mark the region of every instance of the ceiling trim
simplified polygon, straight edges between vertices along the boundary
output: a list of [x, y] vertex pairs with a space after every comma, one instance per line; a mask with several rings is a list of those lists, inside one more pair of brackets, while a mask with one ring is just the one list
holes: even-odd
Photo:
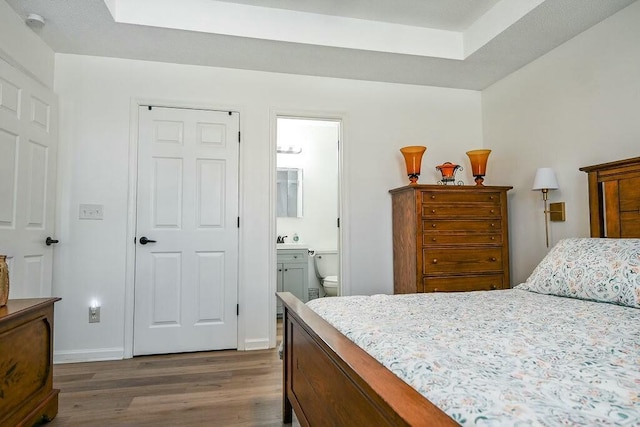
[[[393, 4], [407, 9], [392, 12], [387, 0], [239, 0], [4, 0], [23, 19], [30, 13], [37, 13], [46, 18], [46, 25], [34, 32], [57, 54], [74, 54], [278, 73], [477, 90], [482, 90], [610, 16], [634, 3], [640, 8], [640, 0], [473, 0], [474, 9], [468, 0], [394, 0]], [[162, 27], [160, 22], [146, 21], [145, 25], [116, 22], [113, 17], [136, 8], [142, 18], [160, 14], [173, 17], [183, 12], [188, 19], [206, 27], [212, 18], [196, 6], [210, 7], [221, 3], [251, 5], [250, 11], [269, 7], [275, 11], [298, 11], [317, 24], [336, 17], [345, 19], [331, 22], [352, 22], [346, 19], [367, 23], [385, 22], [400, 25], [377, 27], [387, 29], [380, 38], [387, 40], [391, 29], [416, 26], [418, 22], [438, 23], [438, 17], [458, 17], [466, 26], [436, 27], [458, 35], [453, 38], [457, 51], [453, 56], [462, 59], [401, 53], [394, 45], [386, 51], [379, 47], [349, 48], [308, 43], [255, 38], [242, 31], [240, 36], [216, 33], [210, 28], [177, 29], [178, 25]], [[265, 21], [250, 21], [243, 15], [233, 19], [232, 31], [249, 27], [269, 27], [285, 31], [287, 24], [278, 25]], [[357, 30], [354, 39], [373, 40], [363, 31]], [[171, 4], [179, 4], [181, 11], [158, 8]], [[288, 15], [293, 22], [302, 15]], [[459, 50], [462, 43], [465, 51]]]
[[265, 40], [361, 50], [447, 59], [462, 60], [472, 54], [541, 4], [547, 0], [501, 0], [464, 31], [454, 31], [329, 15], [211, 0], [183, 0], [179, 2], [172, 0], [104, 0], [115, 22], [120, 23], [250, 38]]

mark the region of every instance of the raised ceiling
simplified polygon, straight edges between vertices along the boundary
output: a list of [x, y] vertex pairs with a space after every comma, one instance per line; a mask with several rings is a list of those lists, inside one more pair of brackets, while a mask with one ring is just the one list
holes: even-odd
[[35, 12], [47, 20], [43, 29], [35, 30], [55, 52], [310, 75], [481, 90], [637, 0], [288, 0], [5, 0], [22, 17]]

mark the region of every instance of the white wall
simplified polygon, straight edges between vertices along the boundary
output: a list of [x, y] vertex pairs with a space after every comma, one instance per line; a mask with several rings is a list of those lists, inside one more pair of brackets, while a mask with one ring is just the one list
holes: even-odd
[[551, 223], [551, 243], [565, 237], [589, 237], [587, 177], [580, 167], [632, 157], [640, 156], [640, 1], [628, 7], [490, 87], [482, 92], [482, 104], [485, 147], [494, 149], [494, 172], [508, 177], [505, 183], [514, 186], [510, 199], [510, 217], [512, 265], [512, 283], [517, 284], [525, 280], [547, 251], [544, 239], [543, 203], [540, 192], [530, 191], [536, 169], [545, 166], [554, 167], [561, 189], [550, 192], [550, 201], [566, 201], [567, 221]]
[[54, 72], [54, 53], [25, 23], [23, 18], [17, 15], [11, 7], [4, 1], [0, 1], [0, 57], [30, 77], [49, 88], [53, 88]]
[[[270, 131], [272, 111], [325, 111], [344, 116], [344, 190], [349, 197], [343, 222], [350, 255], [349, 279], [353, 294], [392, 293], [392, 261], [390, 189], [407, 183], [399, 147], [420, 144], [431, 146], [423, 161], [425, 183], [437, 181], [434, 166], [448, 160], [466, 165], [464, 151], [481, 146], [480, 93], [472, 91], [346, 80], [59, 54], [56, 58], [55, 88], [60, 97], [61, 121], [60, 125], [59, 238], [68, 244], [56, 248], [54, 285], [56, 294], [63, 297], [56, 311], [56, 354], [68, 360], [118, 356], [124, 346], [125, 260], [127, 214], [130, 111], [131, 100], [141, 98], [239, 109], [243, 138], [241, 146], [241, 190], [240, 331], [241, 347], [255, 348], [268, 343], [269, 333], [269, 255], [274, 245], [270, 221], [271, 168]], [[104, 203], [104, 221], [77, 221], [78, 203]], [[87, 304], [95, 296], [102, 304], [102, 323], [88, 325]]]
[[[240, 323], [242, 344], [268, 342], [268, 254], [273, 244], [269, 229], [270, 111], [326, 111], [344, 117], [344, 190], [348, 197], [343, 223], [349, 250], [351, 293], [392, 292], [391, 217], [388, 190], [407, 183], [399, 147], [416, 144], [428, 146], [419, 183], [435, 183], [439, 178], [434, 166], [449, 160], [466, 168], [458, 177], [472, 183], [465, 151], [484, 146], [492, 149], [485, 184], [514, 185], [510, 194], [512, 277], [514, 285], [525, 279], [546, 252], [540, 193], [529, 191], [536, 167], [554, 166], [562, 189], [551, 193], [551, 201], [567, 201], [567, 222], [551, 224], [552, 242], [567, 236], [588, 236], [586, 176], [578, 167], [640, 155], [640, 135], [640, 43], [640, 3], [636, 3], [482, 92], [299, 76], [59, 54], [55, 56], [55, 87], [61, 106], [58, 197], [58, 236], [64, 244], [55, 249], [54, 292], [64, 298], [56, 307], [56, 354], [80, 360], [104, 357], [121, 357], [125, 341], [124, 302], [130, 114], [131, 99], [139, 98], [240, 109], [243, 130], [242, 159], [240, 302], [243, 308]], [[22, 23], [5, 2], [0, 2], [0, 55], [47, 85], [53, 80], [53, 53]], [[78, 203], [99, 203], [105, 205], [103, 221], [77, 221]], [[102, 323], [87, 324], [87, 305], [96, 296], [102, 303]]]
[[316, 121], [293, 119], [278, 119], [278, 143], [284, 146], [295, 145], [301, 147], [302, 152], [298, 154], [277, 154], [277, 166], [302, 169], [303, 181], [303, 217], [277, 217], [277, 235], [287, 235], [286, 243], [292, 243], [294, 234], [298, 234], [301, 242], [314, 249], [338, 250], [338, 231], [337, 224], [339, 191], [338, 170], [338, 155], [339, 121]]

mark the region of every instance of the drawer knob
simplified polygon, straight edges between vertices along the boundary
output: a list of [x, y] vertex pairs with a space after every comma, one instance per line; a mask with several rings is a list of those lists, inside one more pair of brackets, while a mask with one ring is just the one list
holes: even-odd
[[495, 236], [491, 236], [490, 238], [491, 240], [495, 240]]
[[491, 260], [493, 262], [495, 262], [497, 260], [496, 257], [492, 257]]
[[432, 241], [434, 242], [438, 240], [437, 239], [436, 237], [432, 237]]
[[490, 227], [494, 228], [492, 227], [495, 227], [495, 225], [496, 224], [492, 223], [491, 222]]
[[492, 213], [495, 213], [495, 211], [496, 210], [492, 209], [491, 208], [490, 213], [494, 214]]
[[432, 225], [432, 228], [436, 228], [436, 224], [434, 222]]
[[294, 255], [293, 258], [296, 259], [297, 259], [297, 255]]
[[432, 262], [433, 264], [437, 264], [437, 259], [433, 259]]
[[435, 195], [431, 195], [431, 199], [435, 199], [437, 197]]
[[434, 292], [438, 292], [438, 288], [434, 288], [433, 291]]
[[491, 287], [492, 290], [496, 290], [497, 288], [498, 287], [494, 284], [492, 284]]
[[490, 200], [494, 200], [494, 196], [490, 196], [489, 198]]
[[436, 210], [434, 210], [430, 211], [434, 214], [436, 213]]

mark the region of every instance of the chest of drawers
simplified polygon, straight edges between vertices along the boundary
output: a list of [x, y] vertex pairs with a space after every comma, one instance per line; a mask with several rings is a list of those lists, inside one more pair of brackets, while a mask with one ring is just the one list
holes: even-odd
[[55, 418], [58, 410], [58, 390], [53, 388], [53, 335], [54, 305], [61, 298], [36, 298], [32, 299], [10, 299], [6, 306], [0, 307], [0, 426], [31, 426], [35, 423]]
[[394, 293], [437, 292], [503, 289], [510, 288], [508, 232], [507, 191], [513, 187], [417, 185], [391, 190], [393, 220]]

